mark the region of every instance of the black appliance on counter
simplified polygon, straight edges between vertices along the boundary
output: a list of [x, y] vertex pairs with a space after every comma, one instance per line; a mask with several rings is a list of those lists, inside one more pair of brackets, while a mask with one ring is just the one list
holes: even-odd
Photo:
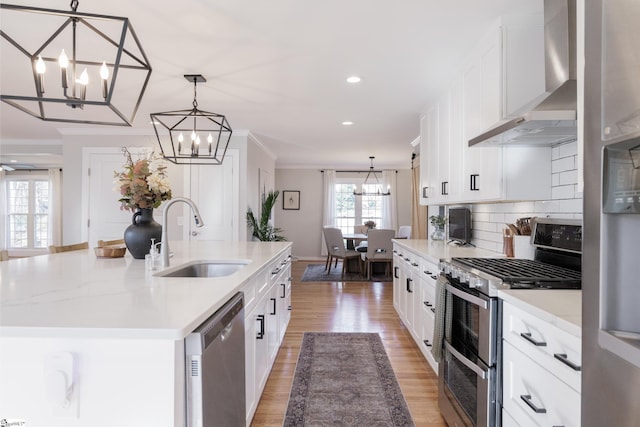
[[581, 289], [581, 261], [582, 227], [580, 221], [539, 219], [533, 223], [532, 244], [536, 247], [534, 260], [509, 258], [454, 258], [449, 262], [441, 262], [441, 274], [439, 279], [446, 290], [443, 353], [439, 368], [439, 405], [442, 415], [450, 426], [496, 427], [501, 425], [501, 316], [501, 310], [497, 295], [500, 289]]

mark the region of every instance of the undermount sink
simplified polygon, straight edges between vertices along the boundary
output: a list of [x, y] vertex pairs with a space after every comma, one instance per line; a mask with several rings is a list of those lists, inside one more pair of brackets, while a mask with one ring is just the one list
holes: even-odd
[[173, 277], [194, 278], [201, 277], [208, 278], [228, 276], [238, 271], [247, 265], [248, 261], [242, 260], [237, 261], [194, 261], [171, 268], [157, 274], [155, 276], [166, 277]]

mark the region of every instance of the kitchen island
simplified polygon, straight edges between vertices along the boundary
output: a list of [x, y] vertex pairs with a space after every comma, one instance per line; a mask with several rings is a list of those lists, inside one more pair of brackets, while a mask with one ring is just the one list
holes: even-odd
[[[238, 292], [253, 288], [257, 276], [261, 282], [269, 279], [267, 269], [290, 251], [291, 243], [283, 242], [170, 242], [173, 255], [171, 267], [198, 260], [243, 261], [247, 265], [229, 276], [216, 278], [174, 278], [156, 276], [163, 270], [147, 271], [144, 260], [135, 260], [128, 255], [123, 258], [97, 258], [91, 249], [0, 262], [0, 419], [24, 421], [26, 426], [88, 426], [133, 425], [184, 426], [184, 338]], [[69, 384], [64, 381], [72, 381], [74, 388], [69, 402], [60, 402], [61, 388]], [[72, 356], [72, 366], [62, 366], [60, 354]], [[70, 369], [68, 380], [58, 373]]]

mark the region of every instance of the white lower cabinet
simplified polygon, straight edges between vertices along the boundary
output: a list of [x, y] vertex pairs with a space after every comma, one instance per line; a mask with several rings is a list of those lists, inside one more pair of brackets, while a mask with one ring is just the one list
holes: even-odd
[[438, 366], [431, 353], [433, 342], [435, 315], [435, 281], [438, 273], [437, 266], [432, 262], [398, 245], [394, 245], [394, 306], [400, 318], [416, 343], [421, 352], [436, 374], [438, 373]]
[[255, 302], [245, 306], [245, 363], [246, 393], [246, 425], [250, 425], [273, 365], [290, 319], [291, 293], [291, 277], [290, 254], [288, 250], [284, 255], [261, 272], [257, 276], [253, 281], [245, 286], [244, 294], [256, 292]]
[[570, 334], [547, 322], [507, 302], [503, 303], [503, 425], [534, 426], [580, 426], [581, 344], [580, 338]]

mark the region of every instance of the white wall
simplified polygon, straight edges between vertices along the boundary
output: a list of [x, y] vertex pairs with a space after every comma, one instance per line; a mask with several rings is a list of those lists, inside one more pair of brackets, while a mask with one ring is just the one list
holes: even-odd
[[[275, 169], [275, 188], [281, 192], [285, 190], [300, 191], [300, 210], [283, 210], [281, 196], [279, 197], [275, 212], [275, 225], [283, 229], [285, 237], [293, 243], [292, 252], [293, 256], [304, 259], [321, 259], [320, 251], [321, 246], [323, 195], [323, 182], [322, 173], [316, 169]], [[398, 170], [397, 180], [398, 225], [409, 225], [411, 216], [411, 170]]]
[[[552, 199], [548, 200], [521, 202], [499, 203], [483, 203], [464, 205], [470, 208], [472, 212], [472, 243], [477, 247], [503, 253], [503, 239], [502, 234], [506, 224], [515, 223], [518, 218], [525, 217], [541, 217], [571, 219], [582, 219], [582, 198], [578, 188], [578, 145], [576, 141], [557, 146], [552, 148]], [[437, 206], [429, 206], [429, 215], [437, 214]], [[433, 231], [429, 229], [429, 234]]]

